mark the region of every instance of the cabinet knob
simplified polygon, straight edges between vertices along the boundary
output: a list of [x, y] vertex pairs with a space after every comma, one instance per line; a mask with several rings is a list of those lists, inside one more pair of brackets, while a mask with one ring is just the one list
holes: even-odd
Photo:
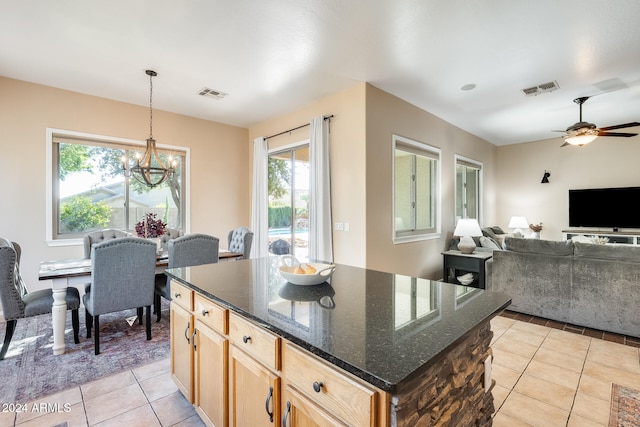
[[202, 316], [204, 316], [208, 315], [209, 311], [203, 308], [201, 312]]
[[317, 381], [313, 383], [313, 390], [318, 393], [320, 392], [324, 385], [324, 383], [322, 382], [317, 382]]
[[181, 297], [181, 294], [179, 293], [175, 293], [174, 296], [175, 299], [177, 299]]
[[244, 335], [242, 339], [245, 344], [249, 342], [250, 340], [251, 342], [251, 337], [249, 336]]

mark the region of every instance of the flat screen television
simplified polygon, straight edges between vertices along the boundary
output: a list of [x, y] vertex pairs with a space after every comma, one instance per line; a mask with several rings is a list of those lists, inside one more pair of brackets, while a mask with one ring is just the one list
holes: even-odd
[[574, 189], [569, 191], [569, 227], [584, 227], [613, 228], [615, 232], [619, 228], [640, 228], [640, 214], [635, 206], [635, 202], [640, 200], [640, 187], [622, 187], [616, 188]]

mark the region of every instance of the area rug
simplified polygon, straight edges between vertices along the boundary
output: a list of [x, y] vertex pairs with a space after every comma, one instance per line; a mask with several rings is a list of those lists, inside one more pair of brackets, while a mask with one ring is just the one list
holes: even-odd
[[[56, 356], [52, 353], [53, 341], [50, 315], [44, 315], [31, 318], [18, 320], [12, 341], [4, 360], [0, 362], [0, 402], [27, 402], [125, 370], [129, 370], [152, 362], [168, 358], [170, 354], [169, 303], [162, 298], [162, 317], [160, 322], [156, 322], [156, 317], [152, 314], [152, 340], [146, 341], [146, 325], [139, 325], [136, 320], [131, 326], [126, 319], [136, 315], [136, 310], [127, 310], [100, 316], [100, 354], [95, 356], [93, 338], [86, 338], [86, 331], [84, 310], [80, 308], [80, 344], [74, 344], [71, 322], [71, 313], [67, 311], [67, 323], [65, 327], [66, 353]], [[3, 338], [6, 326], [5, 321], [0, 321], [0, 330]]]
[[612, 388], [611, 405], [609, 427], [636, 427], [640, 426], [640, 391], [631, 389], [617, 384], [613, 384]]

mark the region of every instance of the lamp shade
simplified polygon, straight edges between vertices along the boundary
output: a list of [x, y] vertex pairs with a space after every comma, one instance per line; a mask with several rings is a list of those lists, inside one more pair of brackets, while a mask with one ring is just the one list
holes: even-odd
[[478, 222], [476, 219], [460, 219], [458, 222], [454, 231], [454, 236], [464, 236], [477, 237], [482, 236], [482, 232]]
[[517, 229], [520, 228], [528, 228], [529, 224], [526, 218], [522, 216], [512, 216], [510, 220], [508, 227]]

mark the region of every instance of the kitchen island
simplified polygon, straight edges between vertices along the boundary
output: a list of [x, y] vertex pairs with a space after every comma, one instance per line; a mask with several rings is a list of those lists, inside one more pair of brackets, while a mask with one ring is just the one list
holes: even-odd
[[494, 411], [490, 375], [492, 333], [488, 322], [511, 302], [505, 294], [473, 288], [342, 265], [338, 265], [328, 283], [304, 287], [288, 283], [278, 274], [279, 257], [263, 258], [166, 270], [172, 288], [171, 320], [172, 336], [171, 343], [172, 375], [179, 388], [195, 406], [202, 419], [209, 425], [283, 425], [287, 426], [322, 425], [414, 426], [423, 425], [491, 425], [491, 416]]

